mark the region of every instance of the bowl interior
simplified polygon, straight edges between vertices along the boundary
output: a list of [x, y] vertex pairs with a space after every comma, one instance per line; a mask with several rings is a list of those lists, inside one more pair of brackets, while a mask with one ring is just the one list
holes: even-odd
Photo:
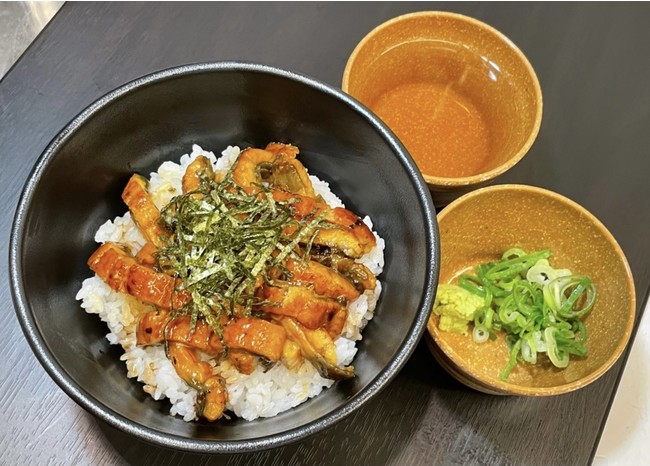
[[428, 330], [446, 359], [443, 365], [452, 367], [464, 379], [489, 391], [533, 395], [557, 394], [583, 386], [599, 377], [614, 363], [623, 350], [630, 336], [634, 320], [635, 306], [634, 286], [629, 267], [622, 251], [612, 236], [599, 221], [584, 209], [566, 198], [542, 189], [524, 186], [504, 185], [480, 189], [459, 199], [447, 207], [439, 216], [441, 251], [440, 283], [453, 283], [460, 274], [484, 262], [498, 260], [503, 252], [512, 247], [519, 247], [529, 252], [549, 248], [552, 253], [550, 264], [556, 268], [568, 268], [574, 273], [590, 276], [597, 288], [597, 302], [584, 320], [588, 336], [587, 344], [588, 356], [584, 358], [572, 357], [569, 366], [563, 370], [556, 369], [545, 357], [536, 365], [521, 363], [514, 369], [506, 383], [500, 381], [499, 376], [508, 359], [509, 353], [502, 335], [496, 340], [480, 344], [474, 343], [471, 337], [438, 330], [438, 316], [431, 315]]
[[[400, 16], [381, 25], [366, 36], [351, 55], [344, 74], [343, 89], [377, 112], [401, 139], [420, 167], [432, 189], [474, 183], [492, 178], [516, 163], [527, 151], [537, 135], [541, 119], [541, 93], [535, 73], [524, 55], [503, 35], [488, 25], [462, 15], [440, 12], [422, 12]], [[387, 99], [400, 99], [391, 93], [402, 92], [408, 86], [424, 84], [439, 88], [426, 88], [428, 93], [439, 92], [431, 109], [414, 101], [403, 101], [399, 115], [390, 117], [384, 106]], [[438, 125], [436, 115], [445, 106], [457, 109], [444, 117], [455, 121], [450, 127]], [[427, 154], [438, 153], [436, 164], [423, 162]]]
[[[434, 213], [426, 188], [404, 150], [372, 118], [353, 108], [352, 101], [309, 80], [255, 66], [203, 66], [148, 79], [120, 95], [113, 95], [52, 145], [28, 186], [18, 219], [16, 264], [19, 279], [13, 284], [24, 326], [33, 328], [32, 346], [55, 380], [84, 406], [112, 424], [165, 445], [209, 451], [242, 451], [281, 443], [315, 431], [354, 408], [389, 380], [408, 357], [424, 328], [432, 298], [437, 260]], [[105, 220], [127, 211], [119, 196], [132, 172], [147, 175], [166, 160], [178, 160], [182, 154], [190, 152], [192, 142], [219, 153], [228, 145], [261, 146], [271, 141], [291, 142], [301, 148], [301, 159], [311, 173], [327, 181], [352, 211], [371, 216], [375, 228], [386, 241], [386, 266], [380, 278], [385, 287], [373, 321], [367, 328], [354, 364], [358, 377], [325, 391], [321, 396], [274, 418], [254, 421], [223, 420], [213, 424], [197, 422], [189, 423], [168, 415], [170, 405], [152, 400], [136, 381], [127, 379], [125, 364], [118, 359], [122, 349], [111, 347], [103, 336], [109, 331], [95, 315], [85, 314], [74, 297], [83, 280], [92, 274], [85, 263], [96, 246], [92, 235]], [[202, 439], [223, 441], [201, 444]]]

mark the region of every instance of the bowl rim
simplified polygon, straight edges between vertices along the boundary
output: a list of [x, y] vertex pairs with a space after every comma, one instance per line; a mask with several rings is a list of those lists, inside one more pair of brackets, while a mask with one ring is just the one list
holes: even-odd
[[379, 34], [385, 29], [397, 23], [424, 17], [443, 18], [469, 24], [494, 36], [505, 44], [519, 59], [524, 66], [531, 79], [535, 100], [537, 104], [534, 123], [526, 140], [516, 153], [500, 165], [488, 171], [474, 175], [459, 177], [441, 177], [422, 173], [424, 179], [431, 189], [443, 191], [464, 187], [482, 184], [494, 179], [516, 165], [529, 151], [538, 136], [541, 126], [543, 110], [543, 98], [540, 84], [536, 73], [527, 57], [516, 44], [503, 33], [492, 26], [475, 18], [454, 12], [444, 11], [419, 11], [401, 15], [390, 19], [380, 24], [366, 34], [356, 46], [347, 61], [342, 78], [342, 88], [344, 92], [348, 93], [351, 71], [360, 52], [373, 37]]
[[[618, 360], [624, 352], [632, 335], [636, 318], [636, 293], [632, 272], [624, 252], [612, 234], [598, 218], [581, 205], [566, 196], [547, 189], [535, 186], [520, 184], [502, 184], [480, 188], [462, 196], [450, 203], [438, 216], [439, 225], [443, 223], [445, 217], [451, 212], [460, 206], [478, 197], [498, 191], [509, 191], [531, 193], [551, 198], [578, 212], [581, 217], [596, 227], [613, 249], [616, 255], [624, 266], [627, 289], [630, 296], [630, 305], [627, 311], [627, 322], [618, 344], [613, 352], [603, 364], [591, 373], [575, 381], [551, 387], [529, 387], [501, 381], [497, 378], [488, 377], [467, 371], [463, 360], [443, 341], [439, 337], [439, 330], [430, 319], [427, 327], [428, 337], [432, 338], [434, 344], [441, 352], [455, 367], [461, 377], [453, 376], [463, 383], [466, 378], [473, 388], [487, 393], [508, 395], [537, 396], [550, 396], [564, 394], [581, 388], [593, 382], [606, 373]], [[485, 386], [487, 390], [476, 388], [476, 384]], [[432, 351], [437, 360], [440, 356]]]
[[[52, 140], [37, 160], [26, 180], [15, 213], [10, 237], [9, 254], [10, 288], [17, 318], [30, 347], [47, 373], [67, 395], [83, 408], [113, 427], [153, 444], [169, 448], [202, 453], [220, 453], [227, 454], [251, 452], [282, 446], [305, 438], [322, 430], [345, 418], [375, 396], [397, 375], [411, 355], [424, 333], [435, 295], [439, 270], [439, 237], [435, 210], [428, 188], [414, 162], [402, 144], [382, 122], [360, 102], [329, 84], [304, 74], [269, 65], [240, 61], [218, 61], [194, 63], [163, 69], [137, 78], [110, 91], [92, 103], [71, 120]], [[358, 114], [374, 129], [390, 148], [403, 167], [416, 192], [425, 224], [426, 250], [426, 269], [425, 284], [415, 318], [406, 336], [385, 368], [358, 393], [343, 405], [308, 423], [280, 433], [245, 440], [209, 440], [183, 437], [143, 426], [122, 416], [86, 393], [67, 373], [52, 354], [37, 327], [28, 298], [22, 284], [23, 267], [22, 263], [26, 216], [34, 194], [46, 169], [54, 157], [59, 147], [72, 137], [94, 115], [117, 100], [144, 87], [181, 76], [217, 72], [231, 72], [265, 74], [296, 82], [323, 93], [341, 102]]]

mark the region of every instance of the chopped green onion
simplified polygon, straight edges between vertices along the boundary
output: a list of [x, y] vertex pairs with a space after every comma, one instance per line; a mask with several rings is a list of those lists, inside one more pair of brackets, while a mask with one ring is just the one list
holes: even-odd
[[545, 285], [559, 277], [566, 277], [571, 275], [571, 271], [567, 269], [554, 269], [546, 259], [540, 259], [534, 266], [529, 269], [526, 275], [526, 279], [530, 282]]
[[596, 288], [589, 277], [572, 274], [569, 269], [553, 269], [548, 260], [551, 255], [550, 250], [542, 250], [529, 254], [519, 248], [513, 248], [504, 252], [501, 259], [494, 263], [481, 264], [476, 269], [475, 275], [465, 273], [459, 277], [459, 286], [484, 299], [484, 307], [476, 313], [474, 320], [473, 339], [479, 343], [493, 337], [495, 331], [504, 330], [510, 350], [510, 359], [501, 374], [501, 379], [506, 381], [519, 360], [536, 365], [539, 353], [546, 353], [553, 365], [560, 368], [567, 367], [571, 355], [582, 357], [587, 355], [585, 344], [587, 336], [585, 325], [580, 319], [592, 309], [596, 299]]
[[489, 336], [489, 332], [486, 327], [482, 326], [474, 326], [473, 333], [473, 340], [478, 343], [482, 343], [488, 340]]
[[544, 330], [545, 341], [547, 345], [547, 354], [549, 358], [556, 367], [563, 368], [567, 367], [569, 362], [569, 355], [566, 351], [561, 351], [558, 346], [558, 342], [555, 337], [559, 331], [553, 327], [549, 327]]
[[522, 340], [517, 340], [512, 347], [510, 351], [510, 357], [507, 363], [500, 376], [500, 379], [505, 381], [509, 377], [510, 373], [517, 363], [517, 358], [522, 344]]

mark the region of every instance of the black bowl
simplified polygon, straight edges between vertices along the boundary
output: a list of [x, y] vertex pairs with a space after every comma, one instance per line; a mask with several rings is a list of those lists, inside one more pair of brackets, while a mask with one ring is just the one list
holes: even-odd
[[[10, 268], [13, 297], [19, 321], [36, 356], [56, 383], [81, 406], [113, 426], [143, 439], [167, 447], [204, 452], [226, 453], [243, 452], [282, 445], [319, 431], [353, 412], [388, 384], [408, 359], [425, 330], [437, 283], [439, 251], [435, 213], [427, 187], [408, 153], [386, 126], [360, 104], [342, 92], [311, 78], [265, 66], [236, 63], [215, 63], [184, 66], [152, 74], [128, 84], [103, 97], [80, 114], [50, 144], [31, 173], [18, 206], [11, 237]], [[340, 383], [298, 407], [270, 419], [188, 423], [168, 415], [169, 405], [149, 398], [137, 382], [128, 378], [117, 347], [111, 347], [103, 336], [109, 331], [96, 316], [86, 314], [74, 299], [83, 279], [91, 275], [85, 262], [95, 247], [93, 234], [102, 222], [126, 211], [119, 194], [133, 171], [147, 175], [165, 160], [173, 160], [190, 151], [193, 141], [210, 150], [220, 151], [229, 144], [262, 146], [271, 141], [292, 142], [301, 148], [301, 159], [311, 173], [327, 181], [351, 210], [372, 217], [376, 229], [386, 241], [385, 268], [381, 278], [384, 290], [373, 321], [367, 327], [354, 363], [358, 377]]]

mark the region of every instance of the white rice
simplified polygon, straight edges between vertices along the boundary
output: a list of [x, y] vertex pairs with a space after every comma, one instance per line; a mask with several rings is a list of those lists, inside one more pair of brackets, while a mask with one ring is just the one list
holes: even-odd
[[[181, 416], [186, 422], [196, 419], [194, 407], [197, 393], [178, 376], [170, 361], [166, 357], [162, 345], [143, 347], [136, 346], [136, 327], [139, 316], [153, 308], [123, 294], [114, 291], [96, 275], [85, 280], [76, 297], [86, 312], [97, 315], [108, 325], [110, 332], [105, 336], [111, 344], [120, 344], [124, 350], [121, 360], [126, 362], [128, 376], [144, 384], [143, 390], [157, 400], [168, 398], [172, 405], [170, 414]], [[227, 360], [215, 365], [214, 372], [225, 378], [229, 399], [226, 408], [244, 419], [251, 420], [261, 417], [270, 417], [296, 406], [331, 386], [335, 382], [324, 377], [306, 360], [299, 369], [292, 371], [280, 363], [265, 371], [259, 365], [251, 375], [242, 374]], [[157, 171], [151, 174], [149, 188], [155, 204], [161, 208], [182, 191], [181, 184], [186, 167], [199, 155], [208, 156], [217, 172], [226, 172], [241, 151], [238, 147], [229, 146], [219, 158], [195, 144], [191, 153], [183, 155], [178, 163], [164, 162]], [[342, 335], [335, 341], [338, 365], [349, 365], [357, 352], [356, 342], [362, 338], [361, 332], [372, 316], [381, 291], [381, 285], [378, 280], [376, 289], [366, 292], [348, 305], [348, 316]], [[146, 243], [127, 211], [124, 216], [109, 220], [99, 227], [95, 235], [95, 242], [102, 243], [109, 241], [125, 245], [134, 255]], [[377, 247], [358, 260], [378, 276], [384, 265], [384, 241], [375, 232]], [[332, 193], [327, 183], [310, 175], [316, 192], [332, 207], [345, 207], [340, 199]], [[367, 217], [362, 220], [372, 229], [371, 219]]]

